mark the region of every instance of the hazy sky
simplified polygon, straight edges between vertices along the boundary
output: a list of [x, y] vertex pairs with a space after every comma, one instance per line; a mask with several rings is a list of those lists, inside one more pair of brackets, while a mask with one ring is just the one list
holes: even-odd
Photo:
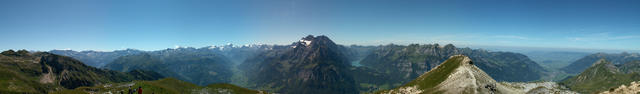
[[202, 47], [211, 45], [260, 43], [267, 44], [289, 44], [307, 35], [326, 35], [339, 44], [375, 45], [393, 43], [397, 44], [418, 43], [452, 43], [456, 45], [519, 46], [526, 47], [613, 49], [640, 50], [640, 0], [599, 0], [595, 1], [583, 0], [470, 0], [466, 1], [450, 0], [151, 0], [147, 1], [135, 0], [0, 0], [0, 27], [1, 41], [0, 49], [18, 49], [41, 50], [61, 49], [86, 50], [112, 50], [128, 48], [147, 50], [156, 50], [181, 46]]

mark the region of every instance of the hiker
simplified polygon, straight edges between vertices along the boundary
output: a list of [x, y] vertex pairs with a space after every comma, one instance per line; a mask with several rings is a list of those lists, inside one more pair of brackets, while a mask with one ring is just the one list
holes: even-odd
[[132, 90], [130, 85], [129, 88], [129, 89], [127, 94], [132, 94]]
[[142, 89], [140, 85], [138, 89], [137, 88], [138, 94], [142, 94]]

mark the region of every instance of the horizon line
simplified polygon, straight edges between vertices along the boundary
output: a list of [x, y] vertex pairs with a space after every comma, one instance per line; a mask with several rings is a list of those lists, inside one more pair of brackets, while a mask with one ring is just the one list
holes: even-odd
[[[613, 49], [591, 48], [587, 48], [565, 47], [546, 47], [524, 46], [498, 45], [480, 45], [482, 44], [472, 45], [468, 44], [468, 45], [461, 44], [459, 45], [452, 43], [391, 43], [372, 45], [374, 44], [341, 44], [335, 43], [343, 46], [372, 46], [376, 47], [378, 46], [393, 45], [397, 45], [406, 46], [414, 44], [425, 45], [429, 45], [438, 44], [442, 46], [449, 44], [453, 45], [457, 48], [468, 48], [475, 49], [490, 50], [494, 50], [498, 49], [500, 51], [505, 51], [505, 48], [511, 48], [509, 49], [517, 48], [521, 50], [538, 50], [545, 49], [546, 51], [551, 50], [562, 50], [568, 52], [602, 52], [607, 51], [604, 53], [614, 52], [618, 53], [623, 52], [633, 52], [638, 53], [640, 50], [626, 49]], [[227, 46], [232, 45], [232, 47], [244, 47], [252, 45], [258, 45], [281, 46], [285, 46], [289, 44], [276, 44], [278, 43], [270, 44], [256, 43], [252, 44], [248, 44], [236, 45], [232, 43], [228, 43], [225, 45], [213, 45], [197, 47], [195, 46], [183, 46], [175, 45], [175, 47], [169, 47], [161, 49], [149, 49], [129, 48], [125, 48], [109, 50], [84, 49], [80, 49], [62, 48], [64, 49], [55, 48], [47, 50], [41, 50], [19, 49], [2, 49], [2, 51], [12, 50], [16, 51], [19, 50], [23, 50], [41, 52], [46, 52], [56, 50], [68, 50], [80, 52], [86, 51], [109, 52], [119, 51], [126, 50], [152, 51], [157, 51], [170, 49], [189, 48], [195, 48], [197, 49], [209, 47], [216, 47]], [[581, 51], [575, 51], [576, 50], [583, 50]], [[573, 49], [574, 51], [568, 51]]]

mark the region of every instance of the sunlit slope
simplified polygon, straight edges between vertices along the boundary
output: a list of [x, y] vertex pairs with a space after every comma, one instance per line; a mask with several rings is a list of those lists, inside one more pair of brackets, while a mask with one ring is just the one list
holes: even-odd
[[568, 86], [572, 90], [583, 93], [593, 93], [605, 91], [609, 90], [609, 89], [617, 87], [621, 85], [630, 83], [631, 82], [640, 80], [640, 74], [635, 72], [629, 73], [625, 73], [619, 69], [611, 62], [604, 59], [600, 59], [591, 66], [577, 76], [570, 78], [562, 82], [564, 84]]

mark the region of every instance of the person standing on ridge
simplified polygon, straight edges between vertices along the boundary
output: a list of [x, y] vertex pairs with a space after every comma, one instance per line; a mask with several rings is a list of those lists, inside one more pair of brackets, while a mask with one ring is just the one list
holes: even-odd
[[138, 94], [142, 94], [142, 89], [140, 85], [138, 89], [137, 88]]

